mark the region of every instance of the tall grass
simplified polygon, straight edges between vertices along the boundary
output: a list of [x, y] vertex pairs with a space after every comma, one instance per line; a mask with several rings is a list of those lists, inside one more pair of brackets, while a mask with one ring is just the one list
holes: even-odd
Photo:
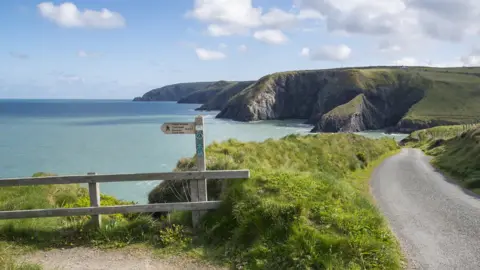
[[[391, 139], [373, 140], [351, 134], [323, 134], [304, 136], [291, 135], [279, 140], [270, 140], [260, 143], [245, 143], [234, 140], [210, 145], [207, 149], [207, 165], [209, 169], [233, 169], [248, 168], [253, 176], [247, 180], [230, 181], [223, 188], [211, 189], [218, 193], [210, 196], [222, 198], [223, 204], [219, 210], [207, 214], [203, 222], [203, 241], [220, 257], [228, 259], [234, 268], [263, 269], [399, 269], [401, 256], [396, 242], [380, 214], [372, 204], [365, 190], [366, 178], [359, 182], [353, 174], [369, 169], [369, 163], [398, 147]], [[172, 200], [171, 189], [162, 184], [150, 193], [150, 202]], [[190, 170], [195, 166], [191, 159], [182, 159], [176, 167], [180, 170]], [[211, 181], [209, 185], [220, 185], [219, 182]], [[181, 183], [177, 182], [176, 187], [182, 189]]]
[[[0, 222], [0, 256], [4, 262], [21, 269], [35, 269], [29, 265], [19, 266], [12, 260], [17, 253], [8, 248], [13, 246], [21, 251], [27, 248], [46, 248], [80, 246], [121, 247], [127, 245], [141, 243], [154, 247], [181, 252], [201, 249], [203, 256], [228, 262], [233, 268], [260, 269], [400, 269], [401, 256], [398, 245], [380, 214], [371, 202], [365, 188], [367, 178], [359, 178], [357, 174], [371, 169], [370, 163], [398, 148], [394, 140], [388, 139], [374, 140], [351, 134], [325, 134], [304, 136], [291, 135], [279, 140], [270, 139], [260, 143], [244, 143], [234, 140], [212, 144], [207, 149], [207, 165], [210, 170], [249, 168], [253, 177], [246, 180], [231, 180], [222, 185], [220, 181], [209, 180], [209, 199], [223, 199], [222, 208], [208, 213], [202, 221], [202, 229], [194, 233], [191, 229], [191, 215], [187, 212], [178, 212], [156, 219], [148, 215], [116, 215], [104, 216], [103, 226], [98, 230], [90, 230], [88, 217], [72, 217], [5, 220]], [[5, 188], [0, 191], [0, 210], [66, 207], [81, 207], [89, 204], [87, 191], [77, 185], [47, 186]], [[181, 199], [163, 184], [151, 192], [150, 201], [168, 201]], [[188, 170], [195, 166], [194, 159], [186, 158], [178, 162], [177, 170]], [[102, 195], [102, 205], [129, 204], [106, 195]], [[183, 188], [182, 182], [176, 182], [174, 188]]]
[[418, 131], [411, 134], [404, 142], [407, 146], [420, 148], [429, 155], [433, 156], [432, 163], [434, 165], [457, 180], [460, 185], [477, 193], [480, 194], [480, 125], [460, 125], [458, 126], [451, 126], [439, 127]]

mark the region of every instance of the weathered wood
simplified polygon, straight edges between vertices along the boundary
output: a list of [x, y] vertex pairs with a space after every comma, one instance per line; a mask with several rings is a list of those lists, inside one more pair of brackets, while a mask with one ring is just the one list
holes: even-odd
[[92, 175], [68, 176], [37, 177], [21, 178], [14, 178], [0, 179], [0, 187], [11, 186], [45, 185], [56, 184], [70, 184], [91, 183], [114, 182], [139, 181], [160, 180], [176, 180], [209, 179], [238, 179], [249, 178], [249, 170], [234, 170], [222, 171], [207, 171], [201, 172], [197, 171], [181, 172], [149, 173], [125, 174]]
[[71, 216], [96, 215], [107, 214], [124, 214], [131, 213], [154, 212], [188, 211], [216, 209], [220, 206], [221, 202], [219, 201], [211, 201], [207, 202], [192, 202], [170, 203], [165, 203], [141, 205], [117, 206], [90, 207], [76, 208], [67, 208], [45, 209], [26, 210], [6, 211], [0, 211], [0, 219], [11, 219], [34, 218], [52, 217]]
[[[195, 134], [196, 156], [196, 165], [199, 172], [206, 171], [206, 162], [205, 155], [206, 157], [205, 148], [205, 140], [204, 136], [205, 132], [205, 128], [203, 116], [199, 116], [195, 118]], [[190, 181], [191, 188], [191, 192], [196, 201], [200, 202], [208, 200], [207, 193], [207, 181], [205, 177], [204, 179], [194, 180]], [[192, 214], [192, 219], [193, 227], [196, 228], [197, 227], [201, 217], [207, 212], [204, 211], [193, 211]]]
[[[90, 183], [88, 184], [89, 188], [90, 206], [93, 207], [98, 207], [101, 205], [100, 198], [100, 187], [99, 183]], [[92, 225], [93, 223], [95, 227], [100, 228], [101, 226], [101, 216], [99, 215], [92, 215], [91, 219]], [[88, 173], [88, 175], [95, 175], [95, 173]]]

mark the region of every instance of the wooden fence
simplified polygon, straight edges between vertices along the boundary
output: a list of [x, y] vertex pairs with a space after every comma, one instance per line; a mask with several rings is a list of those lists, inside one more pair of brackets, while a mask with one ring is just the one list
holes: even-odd
[[[90, 197], [90, 207], [71, 208], [38, 209], [28, 210], [0, 211], [0, 219], [12, 219], [73, 216], [91, 215], [93, 223], [97, 226], [101, 226], [101, 215], [105, 214], [153, 212], [192, 211], [192, 218], [193, 226], [197, 227], [200, 218], [207, 210], [219, 208], [220, 201], [207, 201], [207, 179], [244, 179], [249, 178], [249, 170], [206, 171], [203, 116], [198, 116], [193, 123], [165, 123], [162, 127], [162, 131], [167, 134], [195, 134], [195, 145], [198, 171], [154, 173], [120, 174], [98, 175], [90, 172], [86, 175], [41, 177], [0, 179], [0, 187], [63, 184], [78, 184], [87, 183]], [[166, 181], [179, 180], [189, 180], [191, 202], [161, 203], [141, 205], [101, 206], [100, 195], [100, 183], [134, 181], [151, 181], [154, 180], [162, 180]]]
[[[249, 178], [249, 170], [232, 170], [230, 171], [198, 171], [178, 172], [156, 173], [122, 174], [98, 175], [90, 173], [88, 175], [21, 178], [3, 179], [0, 180], [0, 187], [19, 186], [23, 186], [59, 184], [75, 184], [88, 183], [89, 194], [90, 198], [90, 207], [71, 208], [38, 209], [28, 210], [0, 211], [0, 219], [12, 219], [72, 216], [91, 215], [95, 225], [100, 226], [101, 222], [100, 214], [104, 214], [152, 212], [163, 212], [191, 210], [195, 227], [198, 223], [198, 219], [201, 214], [193, 214], [202, 211], [219, 208], [220, 201], [207, 201], [206, 199], [193, 201], [196, 196], [191, 194], [192, 202], [167, 203], [147, 204], [143, 205], [101, 206], [100, 195], [100, 188], [99, 183], [114, 182], [159, 180], [169, 181], [174, 180], [190, 180], [190, 185], [196, 185], [199, 180], [212, 179], [242, 179]], [[190, 188], [191, 193], [198, 191]]]

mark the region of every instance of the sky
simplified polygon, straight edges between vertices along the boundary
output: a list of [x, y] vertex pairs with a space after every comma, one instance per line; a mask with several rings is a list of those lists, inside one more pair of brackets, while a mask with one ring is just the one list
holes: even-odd
[[169, 84], [183, 82], [226, 80], [254, 80], [273, 72], [303, 69], [316, 69], [348, 66], [391, 65], [455, 66], [480, 66], [480, 1], [476, 0], [91, 0], [64, 1], [0, 0], [0, 98], [65, 98], [94, 99], [128, 99], [141, 95], [151, 89]]

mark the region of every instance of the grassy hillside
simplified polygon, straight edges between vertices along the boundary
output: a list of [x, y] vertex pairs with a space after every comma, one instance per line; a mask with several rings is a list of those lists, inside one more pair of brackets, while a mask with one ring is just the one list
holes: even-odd
[[[213, 170], [250, 168], [252, 177], [248, 180], [227, 182], [223, 192], [219, 181], [209, 180], [209, 199], [220, 198], [224, 201], [220, 210], [208, 213], [203, 222], [203, 241], [221, 258], [227, 259], [234, 268], [257, 269], [401, 269], [399, 247], [382, 217], [372, 203], [368, 191], [368, 171], [372, 168], [368, 165], [385, 154], [397, 150], [397, 144], [390, 139], [374, 140], [351, 134], [324, 134], [304, 136], [291, 135], [279, 140], [270, 140], [260, 143], [244, 143], [234, 140], [210, 145], [207, 149], [207, 168]], [[181, 201], [188, 192], [179, 192], [174, 195], [172, 190], [182, 190], [182, 180], [173, 184], [165, 182], [150, 192], [149, 202]], [[182, 159], [177, 166], [177, 170], [192, 170], [195, 166], [193, 159]]]
[[193, 82], [191, 83], [181, 83], [169, 85], [151, 90], [146, 93], [141, 97], [136, 97], [133, 101], [177, 101], [185, 97], [194, 92], [198, 91], [203, 90], [214, 82]]
[[[480, 117], [480, 68], [446, 68], [412, 67], [407, 68], [393, 67], [367, 67], [283, 72], [264, 76], [251, 87], [244, 90], [232, 99], [219, 116], [244, 121], [267, 119], [306, 118], [318, 125], [318, 131], [322, 126], [322, 118], [325, 114], [331, 119], [331, 115], [341, 118], [347, 117], [354, 120], [354, 113], [359, 113], [358, 95], [363, 95], [378, 113], [367, 112], [361, 116], [372, 115], [376, 120], [364, 119], [364, 122], [373, 124], [365, 128], [385, 128], [396, 125], [397, 131], [410, 131], [440, 125], [450, 125], [466, 123]], [[333, 119], [338, 124], [348, 124], [347, 118], [340, 121]]]
[[423, 150], [428, 154], [433, 156], [432, 164], [456, 179], [460, 185], [480, 195], [480, 125], [460, 125], [458, 126], [437, 127], [419, 131], [413, 133], [402, 142], [408, 146], [417, 147]]
[[228, 89], [237, 83], [238, 82], [228, 81], [219, 81], [213, 83], [209, 85], [205, 88], [194, 92], [185, 97], [184, 97], [177, 102], [180, 103], [192, 103], [203, 104], [207, 102], [220, 92], [226, 89]]
[[254, 83], [254, 81], [242, 81], [238, 82], [228, 85], [230, 86], [225, 87], [220, 91], [218, 92], [204, 104], [198, 110], [222, 110], [228, 103], [230, 99], [231, 99], [243, 90], [248, 87]]

